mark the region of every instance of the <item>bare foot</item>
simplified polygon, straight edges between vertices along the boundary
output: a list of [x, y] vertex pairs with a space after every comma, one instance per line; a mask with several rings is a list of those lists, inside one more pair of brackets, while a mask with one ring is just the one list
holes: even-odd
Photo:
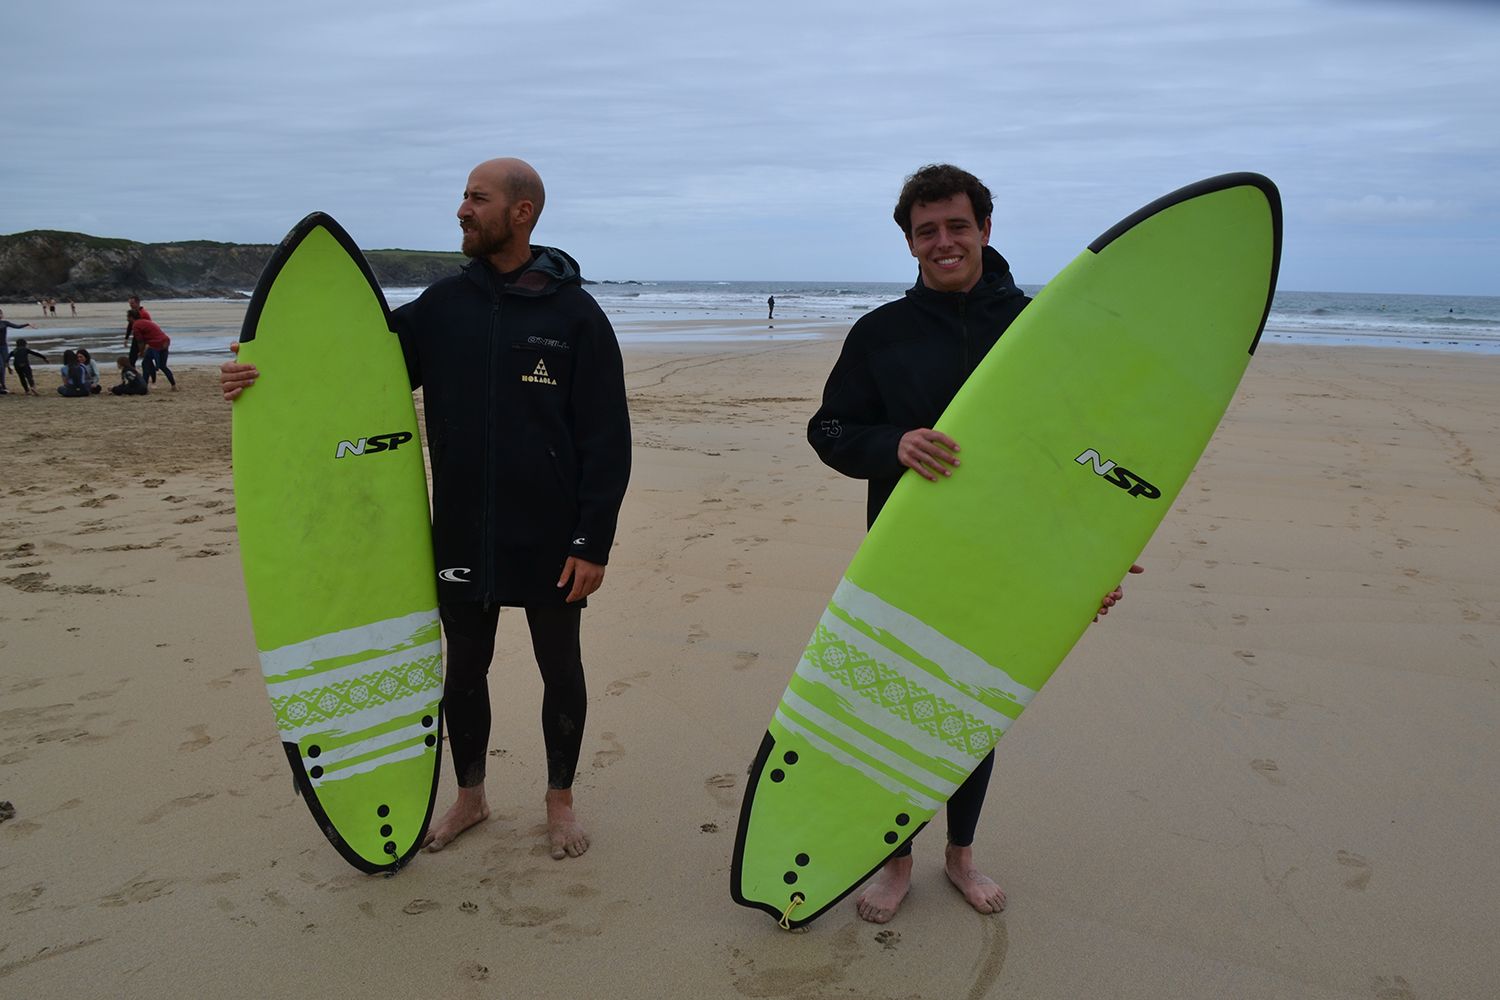
[[857, 913], [862, 919], [879, 924], [885, 923], [893, 918], [910, 889], [913, 862], [910, 854], [903, 857], [895, 857], [886, 862], [857, 899]]
[[482, 784], [471, 788], [459, 788], [456, 802], [435, 825], [430, 827], [421, 846], [429, 852], [440, 851], [467, 829], [490, 818]]
[[552, 858], [560, 860], [566, 857], [579, 857], [589, 849], [589, 839], [574, 813], [571, 789], [549, 789], [546, 794], [546, 805], [548, 832]]
[[1003, 890], [992, 880], [974, 867], [971, 847], [958, 847], [948, 844], [945, 851], [945, 870], [949, 880], [975, 910], [983, 914], [999, 913], [1006, 906], [1006, 896]]

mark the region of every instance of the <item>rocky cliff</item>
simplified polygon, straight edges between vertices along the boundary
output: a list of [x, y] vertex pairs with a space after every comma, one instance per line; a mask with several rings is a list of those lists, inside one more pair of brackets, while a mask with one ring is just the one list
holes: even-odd
[[[122, 300], [132, 293], [154, 299], [189, 297], [232, 297], [252, 290], [275, 246], [194, 241], [150, 244], [66, 232], [38, 230], [0, 237], [0, 302], [33, 302], [40, 298], [83, 301]], [[365, 254], [383, 287], [423, 286], [459, 268], [464, 259], [460, 253], [376, 249]]]

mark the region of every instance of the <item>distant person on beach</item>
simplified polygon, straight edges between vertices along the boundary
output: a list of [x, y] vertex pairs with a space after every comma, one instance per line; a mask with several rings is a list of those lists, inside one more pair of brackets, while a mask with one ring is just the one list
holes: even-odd
[[[142, 348], [141, 341], [135, 335], [133, 331], [133, 321], [128, 319], [124, 337], [124, 346], [129, 350], [129, 360], [133, 367], [139, 359]], [[141, 305], [138, 295], [130, 295], [127, 301], [127, 316], [131, 310], [138, 313], [140, 319], [151, 320], [151, 313]]]
[[[433, 545], [439, 574], [438, 593], [447, 649], [443, 706], [458, 789], [457, 802], [431, 826], [423, 846], [438, 851], [490, 815], [483, 785], [492, 718], [487, 680], [501, 607], [523, 607], [544, 686], [541, 714], [547, 764], [546, 821], [551, 857], [579, 857], [590, 842], [574, 811], [573, 788], [586, 719], [587, 695], [580, 646], [581, 613], [587, 598], [601, 586], [629, 476], [631, 440], [622, 359], [610, 321], [582, 284], [577, 264], [567, 253], [529, 242], [546, 198], [540, 176], [524, 161], [507, 158], [482, 162], [470, 174], [457, 214], [468, 264], [392, 314], [413, 389], [422, 387], [432, 465]], [[220, 367], [223, 393], [231, 401], [256, 382], [256, 367], [229, 361]]]
[[145, 379], [154, 384], [158, 371], [166, 377], [173, 391], [177, 389], [175, 378], [168, 365], [170, 339], [159, 325], [142, 316], [142, 310], [132, 308], [127, 313], [133, 338], [144, 348], [142, 372]]
[[30, 357], [35, 357], [44, 363], [48, 360], [44, 355], [29, 348], [26, 339], [17, 339], [15, 348], [9, 355], [7, 360], [18, 379], [26, 395], [39, 395], [35, 389], [35, 383], [30, 361]]
[[[868, 480], [867, 526], [873, 523], [900, 478], [909, 469], [935, 484], [960, 473], [959, 443], [931, 428], [976, 366], [1030, 301], [1013, 281], [1007, 261], [989, 245], [993, 202], [989, 189], [975, 176], [952, 165], [928, 165], [906, 179], [893, 214], [918, 265], [918, 278], [904, 297], [865, 314], [852, 327], [826, 384], [821, 407], [808, 423], [808, 439], [824, 463], [847, 476]], [[1001, 887], [976, 867], [971, 849], [995, 757], [993, 749], [948, 798], [945, 870], [949, 881], [980, 914], [1003, 910], [1007, 898]], [[894, 917], [911, 885], [912, 861], [910, 839], [891, 856], [857, 898], [858, 916], [882, 924]], [[1122, 588], [1103, 597], [1100, 615], [1123, 598]], [[1011, 530], [1035, 530], [1022, 524]]]
[[122, 355], [116, 358], [116, 363], [120, 376], [120, 383], [110, 388], [111, 393], [118, 396], [129, 395], [148, 395], [148, 387], [138, 371], [133, 367], [128, 356]]
[[56, 388], [59, 394], [66, 397], [86, 397], [90, 395], [86, 371], [79, 362], [76, 351], [72, 349], [67, 349], [63, 352], [60, 372], [63, 383]]
[[775, 299], [773, 294], [767, 298], [768, 310], [768, 320], [773, 319], [774, 317]]
[[76, 301], [70, 299], [69, 302], [70, 311], [72, 316], [76, 317], [77, 315]]
[[16, 323], [5, 319], [3, 310], [0, 310], [0, 394], [8, 394], [9, 390], [6, 385], [5, 372], [8, 366], [9, 352], [8, 340], [9, 330], [31, 328], [33, 324], [25, 323]]
[[90, 353], [84, 348], [77, 348], [77, 361], [84, 369], [89, 390], [91, 394], [99, 394], [101, 390], [97, 368], [91, 357]]

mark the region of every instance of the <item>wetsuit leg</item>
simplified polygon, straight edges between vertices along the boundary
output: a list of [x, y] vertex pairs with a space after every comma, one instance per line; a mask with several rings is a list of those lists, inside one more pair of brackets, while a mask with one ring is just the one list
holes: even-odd
[[168, 365], [169, 348], [158, 350], [158, 355], [156, 363], [158, 370], [165, 375], [170, 385], [175, 386], [175, 378]]
[[467, 789], [483, 783], [491, 723], [491, 711], [486, 677], [493, 655], [500, 607], [469, 603], [454, 603], [440, 605], [440, 613], [447, 642], [447, 655], [444, 687], [443, 710], [457, 784]]
[[[959, 847], [967, 847], [972, 845], [985, 798], [994, 762], [994, 751], [992, 750], [955, 791], [947, 802], [948, 842]], [[891, 855], [895, 857], [902, 857], [911, 853], [911, 840]]]
[[948, 842], [959, 847], [967, 847], [972, 845], [988, 787], [994, 762], [994, 751], [992, 750], [953, 794], [947, 805], [948, 831]]
[[576, 606], [525, 609], [536, 658], [545, 687], [542, 708], [542, 726], [548, 764], [548, 788], [566, 789], [572, 786], [580, 754], [587, 709], [587, 695], [579, 641], [581, 608]]

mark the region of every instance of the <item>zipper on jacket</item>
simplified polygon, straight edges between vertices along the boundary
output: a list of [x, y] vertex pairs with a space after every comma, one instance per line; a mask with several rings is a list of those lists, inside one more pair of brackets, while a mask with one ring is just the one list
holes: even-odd
[[959, 299], [958, 305], [961, 351], [961, 368], [965, 381], [972, 372], [969, 360], [969, 342], [967, 326], [967, 292]]
[[496, 510], [494, 491], [495, 462], [492, 453], [492, 433], [495, 421], [494, 410], [498, 393], [494, 382], [498, 339], [497, 335], [500, 306], [500, 293], [493, 290], [485, 387], [486, 407], [481, 458], [484, 463], [483, 489], [481, 547], [479, 555], [481, 562], [481, 591], [484, 601], [489, 602], [493, 594], [495, 584], [492, 571], [494, 545], [492, 512]]

